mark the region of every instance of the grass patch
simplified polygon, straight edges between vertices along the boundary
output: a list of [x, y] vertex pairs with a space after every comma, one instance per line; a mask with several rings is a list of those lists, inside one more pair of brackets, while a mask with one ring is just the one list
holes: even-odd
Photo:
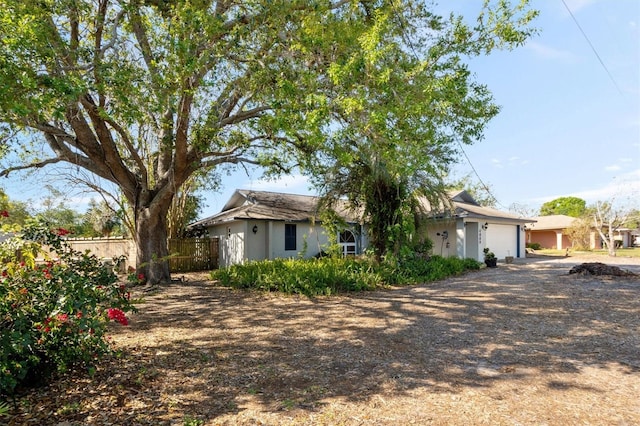
[[434, 256], [429, 259], [411, 258], [395, 261], [387, 261], [379, 263], [367, 258], [355, 258], [281, 259], [248, 262], [213, 271], [212, 279], [216, 280], [223, 286], [242, 289], [250, 289], [269, 292], [281, 292], [287, 294], [300, 294], [308, 296], [329, 295], [339, 293], [372, 290], [393, 285], [403, 285], [435, 281], [480, 268], [480, 263], [472, 259], [462, 259]]
[[[616, 256], [621, 257], [627, 257], [640, 258], [640, 248], [636, 247], [632, 248], [622, 248], [616, 249]], [[605, 257], [608, 257], [608, 250], [588, 250], [590, 251], [575, 250], [569, 249], [569, 256], [586, 255], [597, 255]], [[566, 249], [562, 250], [550, 249], [542, 249], [540, 250], [536, 250], [536, 254], [546, 255], [553, 256], [566, 256]]]

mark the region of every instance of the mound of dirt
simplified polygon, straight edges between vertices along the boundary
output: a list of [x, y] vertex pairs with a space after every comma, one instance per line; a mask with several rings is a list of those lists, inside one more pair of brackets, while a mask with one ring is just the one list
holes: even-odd
[[639, 275], [630, 271], [624, 270], [619, 267], [615, 266], [607, 265], [603, 263], [597, 262], [590, 263], [583, 263], [579, 265], [572, 267], [568, 274], [596, 275], [601, 276], [601, 275], [618, 276], [635, 276]]

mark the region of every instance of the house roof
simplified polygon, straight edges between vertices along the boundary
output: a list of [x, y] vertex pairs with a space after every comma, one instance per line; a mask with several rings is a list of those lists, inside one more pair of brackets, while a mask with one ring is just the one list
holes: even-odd
[[471, 195], [465, 190], [448, 193], [451, 203], [449, 210], [442, 205], [437, 209], [432, 209], [428, 201], [423, 200], [423, 205], [427, 211], [441, 212], [436, 214], [437, 219], [447, 216], [452, 216], [456, 218], [468, 218], [489, 221], [524, 223], [528, 223], [535, 222], [535, 219], [529, 218], [523, 218], [511, 213], [501, 211], [490, 207], [486, 207], [479, 205]]
[[565, 229], [573, 225], [576, 218], [570, 216], [562, 215], [549, 215], [547, 216], [539, 216], [535, 218], [536, 223], [532, 223], [529, 227], [533, 230], [550, 230]]
[[[219, 223], [237, 220], [266, 220], [300, 222], [319, 219], [319, 207], [320, 197], [314, 196], [250, 190], [237, 190], [223, 207], [220, 213], [191, 224], [190, 227], [198, 225], [210, 226]], [[349, 212], [345, 205], [341, 205], [337, 212], [346, 220], [352, 222], [357, 222], [355, 216]]]
[[[319, 220], [319, 207], [320, 197], [314, 196], [250, 190], [236, 190], [229, 200], [219, 213], [191, 224], [190, 227], [199, 226], [210, 226], [215, 224], [237, 220], [264, 220], [302, 222], [312, 220]], [[455, 218], [471, 218], [486, 221], [520, 223], [528, 223], [535, 222], [535, 219], [527, 218], [521, 218], [513, 214], [500, 211], [492, 208], [480, 206], [467, 191], [458, 191], [449, 194]], [[337, 213], [347, 221], [354, 223], [359, 222], [358, 215], [350, 209], [345, 202], [338, 205]], [[437, 219], [451, 214], [451, 210], [447, 210], [443, 204], [435, 211], [450, 212], [434, 215]], [[433, 211], [428, 201], [423, 198], [422, 203], [426, 211]]]

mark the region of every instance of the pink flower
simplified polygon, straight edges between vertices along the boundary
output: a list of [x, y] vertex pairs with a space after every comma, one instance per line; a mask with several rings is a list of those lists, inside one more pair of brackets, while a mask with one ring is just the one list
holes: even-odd
[[114, 320], [125, 326], [128, 325], [128, 321], [126, 317], [124, 312], [122, 310], [115, 308], [111, 308], [106, 311], [108, 312], [107, 313], [109, 318], [110, 319]]
[[57, 318], [59, 321], [64, 323], [64, 322], [68, 321], [68, 314], [64, 313], [63, 314], [59, 314], [58, 313]]

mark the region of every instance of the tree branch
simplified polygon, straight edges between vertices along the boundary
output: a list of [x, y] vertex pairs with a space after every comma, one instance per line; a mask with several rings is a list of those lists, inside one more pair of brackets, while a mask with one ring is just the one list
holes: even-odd
[[230, 116], [220, 122], [221, 127], [233, 124], [253, 118], [259, 117], [263, 111], [267, 111], [273, 108], [269, 106], [261, 106], [246, 111], [240, 112], [232, 116]]
[[52, 158], [25, 165], [10, 167], [6, 169], [0, 171], [0, 177], [8, 177], [10, 173], [17, 171], [37, 168], [41, 168], [50, 164], [58, 163], [64, 161], [63, 159], [59, 158]]
[[232, 156], [228, 157], [221, 157], [214, 159], [201, 162], [204, 167], [213, 167], [222, 164], [236, 164], [243, 163], [247, 164], [260, 165], [261, 163], [255, 159], [251, 159], [244, 157], [237, 157]]

